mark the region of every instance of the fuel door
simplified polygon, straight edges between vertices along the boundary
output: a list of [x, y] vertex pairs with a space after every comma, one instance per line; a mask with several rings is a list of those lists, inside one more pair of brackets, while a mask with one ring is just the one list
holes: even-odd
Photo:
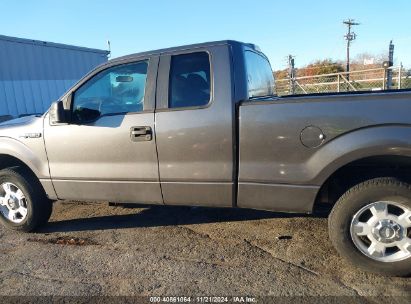
[[319, 127], [313, 126], [308, 126], [301, 131], [300, 136], [301, 143], [306, 147], [309, 148], [316, 148], [320, 146], [324, 143], [325, 139], [325, 136], [323, 132]]

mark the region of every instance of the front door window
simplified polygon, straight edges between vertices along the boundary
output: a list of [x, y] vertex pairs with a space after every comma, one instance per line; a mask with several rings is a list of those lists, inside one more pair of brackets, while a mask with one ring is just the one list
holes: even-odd
[[144, 110], [144, 100], [148, 61], [142, 61], [134, 63], [116, 66], [105, 70], [97, 74], [77, 90], [74, 95], [73, 104], [73, 120], [79, 122], [87, 122], [98, 118], [105, 115], [109, 115], [134, 112], [140, 112]]

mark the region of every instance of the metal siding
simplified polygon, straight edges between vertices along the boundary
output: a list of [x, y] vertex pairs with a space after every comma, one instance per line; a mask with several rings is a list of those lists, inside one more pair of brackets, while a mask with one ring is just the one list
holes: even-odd
[[10, 37], [0, 36], [0, 115], [10, 115], [17, 116], [22, 114], [41, 113], [47, 110], [51, 103], [59, 98], [64, 92], [89, 71], [98, 65], [107, 61], [107, 52], [105, 51], [28, 40]]

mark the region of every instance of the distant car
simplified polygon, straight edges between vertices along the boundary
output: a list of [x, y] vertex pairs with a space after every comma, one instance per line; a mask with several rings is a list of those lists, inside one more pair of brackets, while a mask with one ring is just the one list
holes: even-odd
[[52, 210], [52, 201], [59, 199], [146, 203], [155, 204], [250, 208], [288, 212], [311, 213], [323, 202], [333, 206], [329, 219], [330, 238], [338, 252], [354, 264], [366, 270], [389, 275], [405, 276], [411, 274], [411, 91], [344, 93], [275, 97], [273, 73], [267, 57], [254, 45], [231, 41], [221, 41], [147, 52], [114, 59], [90, 72], [71, 89], [41, 117], [30, 116], [12, 120], [0, 127], [0, 221], [9, 228], [28, 232], [47, 222]]

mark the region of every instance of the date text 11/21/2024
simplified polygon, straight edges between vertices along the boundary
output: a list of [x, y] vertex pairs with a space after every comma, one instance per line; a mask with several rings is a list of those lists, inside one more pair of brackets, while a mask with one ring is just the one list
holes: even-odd
[[197, 303], [256, 303], [257, 301], [255, 297], [247, 296], [234, 296], [230, 297], [222, 296], [199, 296], [195, 297], [183, 296], [164, 296], [160, 297], [150, 297], [150, 303], [192, 303], [190, 302]]

